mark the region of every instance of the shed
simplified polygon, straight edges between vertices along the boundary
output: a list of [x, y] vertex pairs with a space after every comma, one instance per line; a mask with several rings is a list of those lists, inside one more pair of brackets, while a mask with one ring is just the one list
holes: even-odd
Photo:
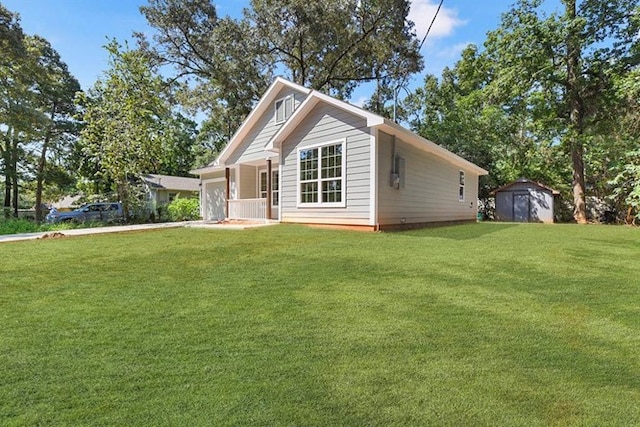
[[495, 197], [495, 217], [497, 221], [528, 222], [554, 223], [554, 197], [561, 193], [540, 183], [525, 178], [521, 178], [491, 192]]

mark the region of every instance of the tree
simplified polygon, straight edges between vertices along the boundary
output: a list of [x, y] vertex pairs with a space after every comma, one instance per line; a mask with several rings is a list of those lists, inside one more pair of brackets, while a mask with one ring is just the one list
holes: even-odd
[[169, 114], [169, 109], [162, 95], [167, 86], [158, 74], [149, 57], [137, 50], [124, 49], [113, 39], [106, 47], [109, 54], [110, 69], [105, 72], [104, 80], [98, 80], [82, 100], [85, 107], [83, 115], [85, 126], [81, 133], [86, 155], [90, 156], [101, 167], [104, 174], [115, 182], [117, 192], [123, 207], [125, 218], [129, 217], [129, 206], [130, 180], [157, 168], [162, 154], [162, 124]]
[[182, 83], [176, 99], [190, 112], [202, 111], [207, 115], [209, 132], [223, 135], [227, 141], [272, 80], [272, 70], [267, 59], [261, 54], [258, 42], [247, 20], [236, 20], [229, 18], [219, 18], [214, 5], [208, 0], [150, 0], [148, 5], [139, 9], [156, 32], [153, 37], [154, 45], [150, 44], [142, 34], [136, 34], [142, 48], [155, 64], [172, 68], [175, 73], [173, 80]]
[[334, 0], [318, 2], [299, 0], [253, 0], [241, 19], [220, 18], [211, 0], [150, 0], [149, 5], [140, 8], [151, 26], [157, 30], [151, 45], [142, 35], [138, 35], [149, 54], [160, 64], [175, 68], [175, 80], [182, 82], [182, 104], [190, 108], [204, 110], [207, 115], [206, 134], [215, 136], [216, 145], [226, 142], [269, 85], [275, 72], [284, 73], [294, 82], [347, 99], [356, 86], [364, 81], [378, 81], [380, 85], [395, 86], [394, 82], [422, 69], [422, 63], [411, 22], [407, 20], [409, 0]]
[[49, 150], [61, 148], [60, 144], [67, 145], [75, 136], [77, 129], [76, 123], [72, 116], [76, 113], [75, 95], [81, 90], [78, 82], [69, 72], [67, 66], [61, 59], [59, 55], [46, 40], [38, 36], [28, 37], [29, 50], [35, 76], [35, 84], [33, 88], [35, 95], [35, 106], [40, 112], [40, 126], [36, 127], [34, 123], [33, 130], [38, 132], [39, 136], [34, 142], [39, 152], [36, 169], [36, 221], [42, 221], [42, 203], [43, 187], [46, 176]]
[[25, 109], [23, 100], [28, 96], [28, 73], [23, 73], [27, 56], [27, 52], [24, 43], [24, 34], [20, 25], [19, 16], [9, 11], [0, 4], [0, 49], [3, 53], [0, 57], [0, 126], [0, 155], [2, 162], [5, 188], [4, 195], [4, 208], [5, 216], [8, 216], [12, 207], [16, 217], [17, 215], [17, 186], [18, 140], [16, 128], [24, 128], [27, 114], [23, 114]]
[[600, 122], [607, 119], [607, 104], [613, 89], [614, 77], [628, 72], [639, 60], [631, 51], [637, 39], [639, 21], [635, 0], [619, 0], [604, 2], [596, 0], [584, 0], [579, 4], [574, 0], [562, 0], [564, 11], [547, 15], [542, 11], [542, 0], [520, 0], [510, 11], [504, 14], [500, 28], [490, 33], [485, 44], [488, 56], [496, 65], [496, 74], [492, 83], [496, 93], [504, 99], [511, 98], [530, 109], [529, 114], [541, 123], [546, 121], [547, 129], [553, 129], [555, 134], [551, 139], [560, 143], [571, 159], [572, 187], [575, 220], [580, 223], [586, 222], [585, 193], [585, 149], [590, 149], [589, 143], [600, 128]]

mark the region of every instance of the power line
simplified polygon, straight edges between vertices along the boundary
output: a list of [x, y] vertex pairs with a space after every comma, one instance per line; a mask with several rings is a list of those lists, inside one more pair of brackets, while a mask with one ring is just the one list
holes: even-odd
[[419, 50], [422, 48], [426, 40], [426, 39], [430, 32], [438, 15], [441, 8], [444, 0], [441, 0], [438, 5], [437, 9], [424, 37], [423, 38], [420, 45]]
[[[408, 76], [406, 74], [402, 80], [394, 89], [394, 96], [393, 117], [393, 121], [397, 123], [396, 112], [397, 112], [398, 94], [400, 88], [404, 88]], [[418, 51], [419, 52], [422, 48], [431, 30], [440, 11], [443, 4], [444, 0], [440, 0], [439, 4], [427, 30], [420, 44]], [[407, 90], [405, 87], [405, 91]]]

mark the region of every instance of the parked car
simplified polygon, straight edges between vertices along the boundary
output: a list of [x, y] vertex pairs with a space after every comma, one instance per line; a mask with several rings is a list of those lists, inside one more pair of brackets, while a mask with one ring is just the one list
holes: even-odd
[[115, 222], [123, 220], [123, 212], [121, 203], [114, 203], [93, 203], [84, 205], [81, 207], [69, 212], [60, 212], [54, 209], [46, 217], [47, 221], [51, 223], [68, 222], [85, 222], [89, 221], [104, 222]]

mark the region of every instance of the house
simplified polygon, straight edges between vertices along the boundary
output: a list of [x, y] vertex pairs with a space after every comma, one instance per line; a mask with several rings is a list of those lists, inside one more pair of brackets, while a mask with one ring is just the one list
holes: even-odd
[[488, 174], [485, 170], [385, 118], [324, 94], [298, 85], [277, 77], [214, 162], [191, 173], [201, 176], [201, 215], [206, 220], [236, 219], [273, 220], [282, 222], [360, 227], [375, 230], [415, 227], [435, 223], [455, 223], [476, 220], [478, 183], [479, 176]]
[[532, 181], [525, 178], [521, 178], [491, 192], [495, 197], [495, 217], [497, 221], [526, 222], [535, 222], [554, 223], [554, 197], [561, 193], [548, 187], [538, 182]]
[[196, 178], [181, 177], [153, 174], [146, 174], [141, 177], [143, 182], [146, 187], [149, 194], [149, 203], [155, 208], [159, 205], [167, 204], [171, 202], [176, 198], [184, 198], [199, 197], [200, 187], [200, 180]]

